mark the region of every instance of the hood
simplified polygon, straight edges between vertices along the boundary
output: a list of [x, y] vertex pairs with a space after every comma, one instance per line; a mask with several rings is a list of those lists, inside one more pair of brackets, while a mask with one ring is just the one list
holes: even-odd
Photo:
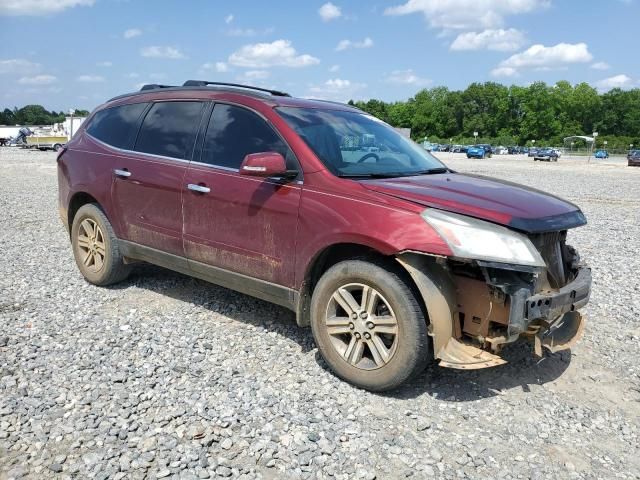
[[538, 190], [506, 181], [475, 175], [452, 173], [397, 178], [365, 180], [360, 183], [368, 189], [430, 207], [467, 215], [500, 224], [529, 233], [538, 233], [568, 229], [586, 224], [586, 219], [578, 207], [572, 203]]

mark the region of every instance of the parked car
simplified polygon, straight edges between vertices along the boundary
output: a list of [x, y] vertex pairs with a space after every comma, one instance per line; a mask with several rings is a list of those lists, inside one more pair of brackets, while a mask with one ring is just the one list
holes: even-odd
[[466, 153], [468, 158], [491, 158], [492, 154], [492, 149], [491, 145], [487, 144], [476, 144], [478, 145], [469, 146]]
[[627, 155], [628, 165], [629, 166], [640, 166], [640, 150], [633, 150]]
[[509, 151], [506, 147], [502, 146], [497, 146], [499, 147], [496, 147], [492, 150], [494, 154], [503, 155], [505, 155], [509, 153]]
[[558, 155], [553, 148], [542, 148], [538, 149], [534, 156], [534, 161], [546, 161], [550, 162], [553, 161], [558, 162]]
[[529, 147], [528, 153], [528, 157], [535, 157], [537, 154], [539, 150], [538, 148], [532, 148], [534, 147], [530, 148]]
[[475, 145], [473, 146], [469, 146], [466, 153], [467, 158], [476, 158], [483, 159], [487, 157], [488, 156], [486, 151], [485, 148], [479, 145]]
[[[300, 326], [310, 326], [321, 356], [338, 376], [362, 388], [379, 391], [395, 388], [422, 370], [429, 358], [436, 358], [444, 368], [475, 369], [506, 363], [499, 353], [505, 344], [533, 338], [537, 355], [569, 348], [580, 336], [585, 324], [578, 310], [588, 302], [591, 285], [590, 269], [580, 262], [576, 251], [566, 244], [567, 230], [587, 224], [578, 206], [537, 190], [500, 180], [457, 173], [391, 127], [347, 105], [293, 98], [279, 91], [211, 82], [189, 81], [180, 87], [145, 86], [141, 91], [115, 97], [96, 109], [58, 156], [59, 214], [68, 231], [76, 264], [88, 283], [108, 286], [126, 278], [135, 262], [148, 262], [242, 292], [292, 309]], [[359, 147], [378, 147], [376, 153]]]
[[560, 158], [561, 157], [563, 152], [562, 151], [561, 149], [557, 148], [553, 148], [552, 150], [556, 153], [558, 158]]
[[608, 151], [604, 150], [597, 150], [594, 155], [595, 158], [600, 159], [604, 159], [609, 158], [609, 156]]

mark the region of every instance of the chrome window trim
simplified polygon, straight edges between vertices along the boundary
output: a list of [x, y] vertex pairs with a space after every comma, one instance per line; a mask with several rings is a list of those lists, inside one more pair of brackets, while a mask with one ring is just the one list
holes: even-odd
[[190, 163], [190, 160], [164, 156], [155, 154], [132, 150], [119, 148], [109, 144], [95, 137], [89, 133], [85, 131], [85, 134], [98, 143], [104, 146], [126, 155], [141, 155], [153, 158], [172, 161], [176, 161], [186, 163]]
[[[106, 147], [126, 155], [143, 155], [149, 157], [163, 160], [174, 161], [185, 163], [188, 165], [191, 164], [215, 169], [233, 173], [239, 173], [239, 169], [236, 169], [228, 167], [214, 165], [206, 163], [186, 160], [172, 157], [168, 157], [136, 151], [118, 148], [96, 138], [87, 132], [83, 132], [96, 142]], [[290, 183], [300, 185], [304, 184], [303, 180], [296, 180]], [[271, 177], [267, 177], [268, 180]]]

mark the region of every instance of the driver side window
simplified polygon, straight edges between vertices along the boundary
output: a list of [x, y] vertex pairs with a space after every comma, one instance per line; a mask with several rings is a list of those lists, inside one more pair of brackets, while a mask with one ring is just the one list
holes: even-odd
[[285, 159], [288, 169], [295, 170], [299, 168], [293, 152], [266, 121], [258, 115], [245, 108], [224, 104], [215, 104], [206, 133], [200, 161], [212, 165], [235, 169], [239, 169], [246, 155], [254, 153], [269, 152], [276, 152], [281, 154]]

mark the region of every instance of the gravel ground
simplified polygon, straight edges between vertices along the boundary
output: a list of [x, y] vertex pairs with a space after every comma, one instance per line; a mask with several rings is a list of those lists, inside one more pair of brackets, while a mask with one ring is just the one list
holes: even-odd
[[640, 369], [640, 261], [638, 256], [640, 168], [627, 168], [621, 159], [587, 165], [585, 158], [546, 164], [511, 156], [477, 161], [442, 153], [442, 158], [454, 169], [492, 175], [545, 189], [582, 205], [590, 224], [570, 234], [570, 239], [593, 268], [594, 282], [585, 337], [573, 350], [535, 361], [528, 346], [506, 349], [507, 365], [480, 371], [454, 371], [431, 365], [424, 374], [398, 391], [383, 396], [359, 390], [334, 378], [320, 358], [308, 330], [298, 328], [290, 311], [154, 266], [140, 266], [127, 282], [112, 288], [97, 288], [83, 281], [74, 264], [68, 239], [57, 215], [55, 154], [2, 148], [0, 157], [0, 478], [266, 478], [490, 478], [640, 478]]

